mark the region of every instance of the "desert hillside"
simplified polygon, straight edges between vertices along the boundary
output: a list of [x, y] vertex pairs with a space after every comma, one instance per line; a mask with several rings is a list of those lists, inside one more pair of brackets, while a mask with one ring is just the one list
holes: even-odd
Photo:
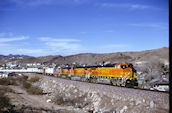
[[148, 61], [150, 61], [154, 59], [158, 59], [163, 61], [164, 62], [169, 62], [169, 48], [165, 47], [157, 49], [134, 52], [125, 52], [107, 53], [102, 54], [90, 53], [83, 53], [74, 55], [66, 56], [57, 55], [53, 56], [49, 56], [33, 57], [24, 57], [20, 58], [16, 57], [11, 58], [9, 57], [0, 57], [0, 63], [15, 62], [20, 64], [27, 63], [32, 63], [36, 62], [38, 63], [53, 64], [51, 63], [60, 64], [71, 64], [75, 62], [75, 63], [80, 64], [85, 64], [89, 65], [103, 63], [101, 62], [117, 63], [125, 61], [128, 62]]

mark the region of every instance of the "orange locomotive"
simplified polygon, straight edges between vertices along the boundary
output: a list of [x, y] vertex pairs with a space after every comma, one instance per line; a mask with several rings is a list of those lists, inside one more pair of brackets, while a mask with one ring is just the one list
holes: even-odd
[[118, 64], [109, 65], [101, 66], [88, 66], [82, 67], [84, 66], [78, 67], [73, 67], [61, 68], [60, 71], [59, 76], [65, 76], [67, 78], [77, 80], [92, 82], [97, 83], [103, 83], [110, 84], [114, 85], [121, 86], [131, 87], [136, 86], [138, 85], [136, 77], [136, 71], [131, 63], [122, 63]]

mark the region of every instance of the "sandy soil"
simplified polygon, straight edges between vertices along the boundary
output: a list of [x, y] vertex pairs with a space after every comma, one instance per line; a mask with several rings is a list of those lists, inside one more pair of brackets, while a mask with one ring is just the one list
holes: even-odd
[[66, 112], [75, 113], [83, 113], [85, 112], [79, 109], [75, 108], [74, 108], [71, 106], [62, 106], [56, 105], [52, 103], [47, 102], [46, 98], [44, 97], [46, 96], [38, 95], [31, 95], [26, 92], [22, 87], [18, 86], [9, 86], [12, 90], [13, 91], [7, 94], [10, 99], [10, 100], [13, 106], [14, 105], [15, 105], [15, 109], [20, 110], [22, 112], [30, 113], [34, 112], [33, 113], [37, 112], [42, 113], [40, 112], [46, 113], [44, 112], [57, 113], [68, 113]]

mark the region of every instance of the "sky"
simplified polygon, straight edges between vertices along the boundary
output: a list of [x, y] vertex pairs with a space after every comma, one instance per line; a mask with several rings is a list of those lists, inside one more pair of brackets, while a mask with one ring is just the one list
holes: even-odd
[[21, 54], [33, 56], [60, 55], [66, 56], [81, 53], [108, 53], [117, 52], [134, 51], [138, 51], [161, 48], [162, 47], [169, 47], [169, 0], [0, 0], [0, 54], [6, 55], [11, 54]]

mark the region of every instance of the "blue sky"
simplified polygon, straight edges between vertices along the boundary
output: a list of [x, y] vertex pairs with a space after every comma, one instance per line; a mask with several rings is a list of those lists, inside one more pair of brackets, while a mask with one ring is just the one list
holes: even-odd
[[9, 54], [22, 54], [34, 56], [57, 55], [70, 55], [80, 53], [106, 53], [128, 51], [137, 51], [160, 48], [169, 46], [169, 11], [168, 0], [0, 0], [0, 54], [8, 55]]

